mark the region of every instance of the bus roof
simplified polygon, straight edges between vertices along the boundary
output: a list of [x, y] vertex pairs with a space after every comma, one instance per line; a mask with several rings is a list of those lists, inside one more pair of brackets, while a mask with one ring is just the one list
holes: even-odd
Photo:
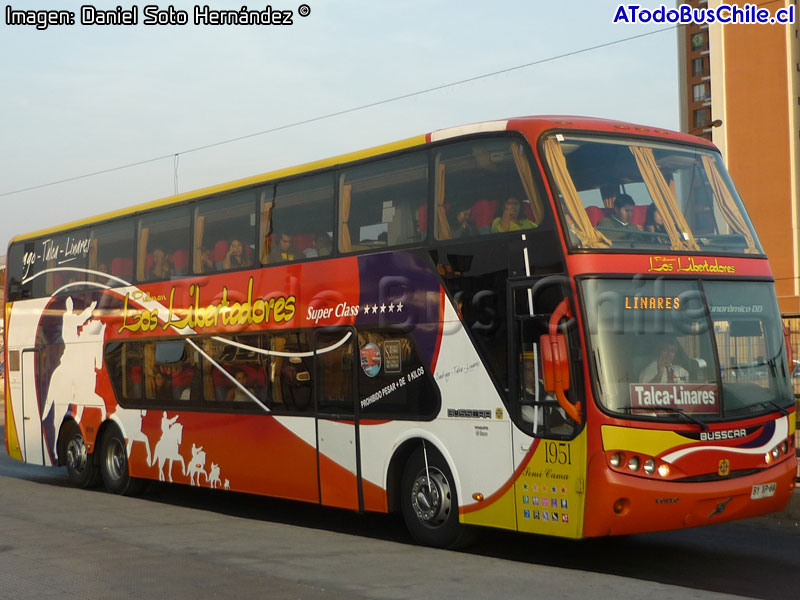
[[576, 116], [528, 116], [483, 122], [448, 128], [357, 151], [294, 166], [190, 191], [143, 203], [32, 232], [15, 236], [10, 243], [17, 242], [105, 221], [220, 193], [233, 189], [255, 185], [370, 158], [431, 143], [479, 133], [506, 131], [522, 131], [531, 140], [536, 140], [543, 132], [554, 129], [600, 132], [622, 135], [633, 135], [655, 137], [678, 142], [705, 145], [714, 148], [713, 144], [702, 138], [665, 129], [606, 119]]

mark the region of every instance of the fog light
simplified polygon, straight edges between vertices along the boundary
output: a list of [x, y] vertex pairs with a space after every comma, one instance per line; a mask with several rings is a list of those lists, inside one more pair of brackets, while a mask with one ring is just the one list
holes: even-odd
[[622, 461], [622, 456], [618, 453], [613, 453], [609, 459], [611, 466], [615, 467], [619, 467]]
[[640, 466], [640, 461], [638, 457], [634, 456], [629, 459], [628, 464], [628, 468], [632, 471], [637, 472]]
[[654, 460], [650, 459], [648, 459], [644, 464], [644, 470], [647, 474], [652, 475], [655, 471], [655, 464]]
[[661, 464], [658, 468], [658, 472], [660, 476], [665, 478], [669, 476], [670, 472], [670, 467], [666, 464]]
[[614, 503], [613, 508], [614, 513], [618, 515], [623, 515], [627, 513], [630, 509], [630, 501], [626, 498], [620, 498]]

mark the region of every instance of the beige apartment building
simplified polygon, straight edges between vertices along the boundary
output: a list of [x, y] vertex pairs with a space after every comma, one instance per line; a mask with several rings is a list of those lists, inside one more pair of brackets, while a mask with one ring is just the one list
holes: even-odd
[[[774, 14], [777, 9], [794, 7], [795, 23], [790, 25], [727, 24], [693, 25], [678, 28], [681, 130], [711, 139], [720, 149], [753, 221], [774, 273], [780, 309], [785, 317], [800, 316], [800, 205], [800, 182], [798, 178], [800, 131], [800, 47], [797, 0], [778, 0], [767, 2], [761, 1], [759, 5]], [[701, 8], [719, 8], [720, 0], [687, 0], [686, 4]], [[797, 330], [796, 355], [800, 349], [800, 323], [793, 323], [791, 328]], [[744, 8], [746, 2], [727, 2]]]

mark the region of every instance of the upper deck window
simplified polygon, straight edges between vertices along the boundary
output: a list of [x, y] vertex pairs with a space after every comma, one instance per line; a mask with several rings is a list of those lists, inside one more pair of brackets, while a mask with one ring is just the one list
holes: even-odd
[[652, 143], [641, 140], [562, 135], [558, 134], [544, 140], [544, 153], [552, 175], [570, 243], [573, 248], [586, 248], [646, 251], [675, 251], [705, 253], [739, 253], [758, 254], [762, 251], [752, 226], [718, 153], [697, 147], [673, 144]]
[[262, 264], [276, 264], [330, 255], [332, 251], [333, 235], [334, 178], [330, 173], [306, 178], [281, 182], [261, 193], [261, 235], [262, 245], [260, 253]]
[[190, 235], [190, 211], [187, 206], [150, 213], [139, 220], [137, 274], [139, 281], [151, 281], [167, 279], [177, 276], [186, 275], [190, 269], [189, 259]]
[[195, 273], [209, 273], [219, 270], [230, 270], [253, 265], [255, 254], [256, 232], [256, 203], [257, 191], [249, 190], [242, 192], [226, 195], [201, 204], [195, 210], [195, 227], [193, 261]]
[[473, 140], [444, 147], [436, 153], [435, 233], [438, 240], [456, 239], [485, 234], [533, 229], [541, 223], [544, 213], [538, 186], [534, 181], [528, 160], [519, 142], [505, 138]]
[[426, 212], [428, 184], [428, 161], [426, 153], [417, 153], [388, 159], [345, 170], [340, 179], [339, 232], [339, 251], [346, 252], [403, 245], [424, 240], [426, 236], [426, 224], [424, 216]]

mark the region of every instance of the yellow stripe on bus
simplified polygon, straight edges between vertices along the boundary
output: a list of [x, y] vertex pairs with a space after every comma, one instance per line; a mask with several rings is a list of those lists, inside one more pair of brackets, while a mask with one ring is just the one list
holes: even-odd
[[603, 449], [607, 451], [614, 450], [629, 451], [642, 453], [652, 456], [657, 456], [670, 449], [691, 443], [693, 440], [670, 431], [647, 429], [637, 429], [629, 427], [603, 426], [602, 433]]
[[57, 226], [17, 236], [12, 239], [12, 243], [55, 233], [64, 230], [77, 228], [139, 212], [168, 206], [201, 197], [217, 194], [237, 188], [254, 185], [365, 159], [401, 150], [423, 145], [427, 142], [424, 134], [386, 144], [321, 160], [245, 178], [160, 199]]
[[[5, 389], [5, 428], [7, 444], [7, 452], [10, 458], [22, 461], [23, 457], [20, 446], [15, 423], [10, 393], [10, 386], [8, 372], [9, 365], [7, 361], [5, 367], [6, 373], [4, 389]], [[12, 302], [5, 303], [5, 323], [6, 331], [10, 324]]]

